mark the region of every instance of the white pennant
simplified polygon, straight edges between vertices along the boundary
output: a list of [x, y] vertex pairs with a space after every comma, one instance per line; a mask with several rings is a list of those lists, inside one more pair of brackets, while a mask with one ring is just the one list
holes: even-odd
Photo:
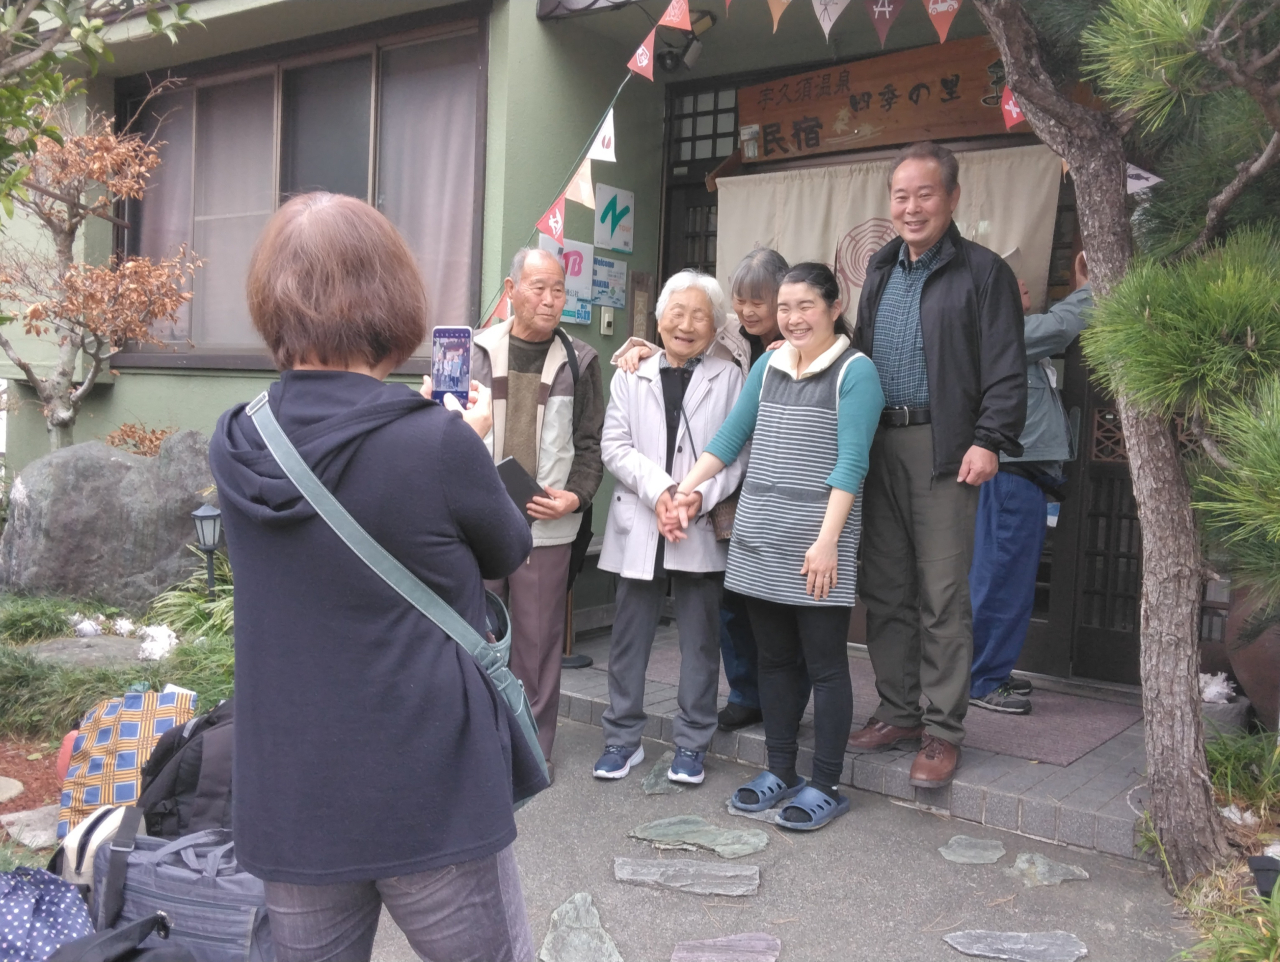
[[812, 0], [815, 12], [828, 40], [830, 30], [851, 0]]
[[591, 172], [591, 160], [588, 156], [582, 163], [572, 179], [565, 193], [566, 200], [570, 200], [592, 209], [595, 209], [594, 190]]
[[610, 162], [616, 162], [615, 151], [614, 122], [614, 110], [610, 108], [588, 153], [588, 159]]

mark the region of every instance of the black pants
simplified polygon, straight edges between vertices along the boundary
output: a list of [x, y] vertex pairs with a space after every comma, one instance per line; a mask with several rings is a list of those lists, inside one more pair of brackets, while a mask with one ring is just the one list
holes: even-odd
[[769, 769], [777, 774], [794, 769], [798, 752], [797, 733], [807, 701], [807, 680], [812, 682], [815, 707], [814, 714], [815, 738], [813, 784], [829, 788], [839, 784], [852, 718], [852, 695], [848, 664], [847, 637], [852, 609], [840, 606], [820, 607], [784, 605], [748, 597], [747, 603], [753, 630], [757, 641], [760, 700], [763, 714]]

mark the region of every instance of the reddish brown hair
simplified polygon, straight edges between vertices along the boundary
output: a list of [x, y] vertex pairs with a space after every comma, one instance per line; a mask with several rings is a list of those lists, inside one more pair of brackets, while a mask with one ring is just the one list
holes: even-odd
[[316, 191], [290, 199], [271, 218], [254, 248], [248, 273], [247, 294], [252, 323], [266, 343], [281, 371], [305, 362], [339, 366], [359, 362], [374, 368], [390, 357], [398, 367], [426, 338], [428, 305], [421, 275], [407, 244], [385, 216], [360, 199]]

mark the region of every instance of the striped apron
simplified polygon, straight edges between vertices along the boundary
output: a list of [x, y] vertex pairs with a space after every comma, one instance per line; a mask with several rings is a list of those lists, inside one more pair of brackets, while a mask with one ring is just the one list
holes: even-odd
[[837, 422], [839, 386], [846, 367], [860, 352], [851, 347], [824, 370], [808, 378], [793, 380], [785, 371], [766, 367], [754, 435], [729, 549], [725, 588], [750, 597], [788, 605], [853, 607], [855, 600], [858, 543], [861, 525], [861, 488], [838, 541], [838, 585], [823, 602], [805, 593], [806, 576], [800, 574], [806, 553], [820, 533], [831, 490], [826, 480], [836, 465], [838, 447]]

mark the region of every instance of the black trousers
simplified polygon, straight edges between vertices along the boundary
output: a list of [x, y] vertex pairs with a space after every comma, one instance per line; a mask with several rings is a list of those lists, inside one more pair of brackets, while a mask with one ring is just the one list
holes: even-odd
[[841, 606], [791, 606], [748, 597], [747, 603], [753, 631], [757, 640], [760, 700], [763, 716], [769, 769], [776, 774], [794, 769], [798, 752], [797, 733], [808, 698], [806, 681], [813, 683], [815, 742], [813, 770], [813, 784], [829, 788], [839, 784], [852, 718], [852, 694], [846, 643], [852, 609]]

